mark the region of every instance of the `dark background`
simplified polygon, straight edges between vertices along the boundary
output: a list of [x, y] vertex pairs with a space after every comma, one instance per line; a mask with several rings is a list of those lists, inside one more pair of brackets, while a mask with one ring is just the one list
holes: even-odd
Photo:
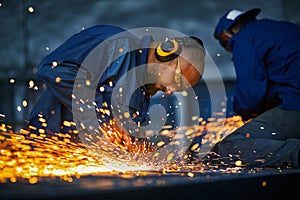
[[[232, 8], [243, 10], [258, 7], [263, 9], [258, 18], [269, 18], [294, 22], [300, 24], [300, 1], [294, 0], [254, 0], [250, 1], [222, 0], [187, 0], [183, 1], [165, 0], [59, 0], [0, 0], [0, 87], [0, 120], [4, 121], [14, 127], [21, 127], [25, 125], [28, 114], [43, 89], [43, 85], [38, 80], [34, 73], [39, 62], [49, 53], [57, 47], [73, 34], [85, 28], [98, 24], [111, 24], [121, 26], [128, 29], [150, 26], [172, 29], [188, 35], [195, 35], [202, 38], [208, 54], [216, 65], [225, 83], [228, 101], [226, 114], [233, 115], [231, 104], [232, 88], [235, 77], [233, 66], [230, 60], [230, 54], [224, 51], [213, 37], [214, 28], [220, 16], [224, 15], [226, 11]], [[209, 108], [210, 104], [206, 86], [203, 82], [198, 85], [201, 96], [199, 102], [204, 116], [211, 116]], [[204, 75], [206, 81], [214, 82], [216, 75], [210, 68], [209, 62]], [[30, 80], [34, 81], [34, 87], [29, 87]], [[23, 104], [23, 100], [27, 101], [27, 105]], [[33, 7], [33, 12], [29, 10]], [[13, 79], [14, 83], [9, 82]]]

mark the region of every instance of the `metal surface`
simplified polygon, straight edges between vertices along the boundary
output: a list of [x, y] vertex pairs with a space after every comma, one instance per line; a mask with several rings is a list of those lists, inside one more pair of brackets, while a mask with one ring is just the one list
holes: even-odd
[[47, 178], [35, 184], [30, 184], [25, 182], [19, 181], [15, 183], [5, 183], [0, 185], [0, 196], [2, 200], [7, 199], [128, 199], [132, 200], [137, 199], [212, 199], [267, 199], [276, 198], [279, 196], [290, 196], [297, 195], [297, 191], [298, 185], [294, 183], [300, 179], [300, 169], [264, 169], [262, 170], [248, 170], [238, 173], [231, 173], [218, 171], [214, 172], [200, 173], [195, 173], [193, 178], [186, 175], [188, 173], [169, 173], [147, 172], [110, 174], [106, 174], [94, 176], [85, 176], [78, 179], [75, 178], [72, 183], [56, 178]]

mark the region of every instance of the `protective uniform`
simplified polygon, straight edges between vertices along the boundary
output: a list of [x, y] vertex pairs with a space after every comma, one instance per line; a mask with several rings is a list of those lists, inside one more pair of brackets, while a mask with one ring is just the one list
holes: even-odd
[[[95, 100], [97, 108], [103, 108], [111, 110], [110, 106], [113, 88], [120, 77], [134, 67], [145, 64], [147, 61], [148, 48], [152, 39], [151, 36], [145, 36], [141, 39], [118, 27], [105, 25], [99, 25], [84, 30], [72, 36], [64, 43], [43, 59], [37, 68], [37, 76], [46, 84], [46, 88], [31, 112], [29, 118], [29, 126], [32, 132], [38, 133], [40, 128], [46, 130], [46, 134], [61, 133], [66, 133], [75, 130], [75, 124], [65, 123], [73, 121], [72, 108], [72, 101], [73, 87], [79, 70], [83, 71], [86, 75], [85, 80], [91, 80], [91, 85], [93, 80], [99, 81], [95, 87], [96, 91]], [[148, 108], [150, 97], [145, 94], [145, 87], [141, 87], [131, 96], [129, 108], [131, 114], [138, 112], [138, 115], [133, 119], [137, 122], [141, 122], [145, 121], [147, 108]], [[90, 56], [94, 59], [88, 68], [84, 64], [87, 58], [102, 42], [105, 48], [98, 48], [97, 56]], [[114, 116], [112, 114], [99, 117], [99, 124], [106, 122]], [[101, 75], [94, 75], [97, 73]], [[133, 83], [138, 81], [131, 81]]]
[[255, 16], [259, 13], [260, 9], [253, 9], [246, 12], [230, 11], [220, 19], [215, 31], [215, 36], [220, 34], [223, 29], [230, 29], [232, 25], [243, 18], [243, 24], [239, 31], [229, 39], [228, 44], [231, 52], [236, 74], [235, 89], [233, 105], [236, 113], [242, 116], [243, 120], [253, 119], [222, 140], [216, 147], [216, 152], [232, 161], [239, 159], [244, 163], [254, 166], [279, 165], [286, 165], [299, 166], [300, 133], [299, 129], [300, 117], [300, 26], [288, 22], [269, 20], [271, 19], [256, 19]]
[[234, 64], [237, 78], [235, 84], [236, 88], [235, 92], [234, 107], [235, 111], [243, 116], [246, 121], [248, 119], [247, 114], [259, 114], [272, 107], [279, 104], [279, 108], [287, 110], [300, 110], [300, 31], [300, 27], [296, 25], [286, 22], [278, 22], [268, 19], [252, 20], [245, 24], [243, 28], [229, 40], [229, 46], [232, 50], [232, 60]]

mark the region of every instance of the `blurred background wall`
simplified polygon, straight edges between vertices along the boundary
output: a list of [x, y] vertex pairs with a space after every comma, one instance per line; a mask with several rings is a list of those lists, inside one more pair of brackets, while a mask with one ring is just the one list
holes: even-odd
[[[166, 0], [65, 0], [61, 1], [55, 0], [0, 0], [0, 100], [0, 120], [15, 127], [25, 126], [28, 114], [44, 87], [35, 75], [36, 67], [43, 58], [73, 34], [85, 28], [98, 24], [111, 24], [121, 26], [127, 29], [150, 26], [172, 29], [188, 35], [195, 35], [203, 39], [206, 50], [216, 65], [226, 85], [227, 97], [231, 97], [232, 86], [235, 76], [230, 54], [224, 51], [213, 37], [214, 28], [219, 18], [228, 10], [232, 8], [243, 10], [258, 7], [263, 9], [258, 18], [266, 17], [281, 20], [286, 20], [300, 24], [300, 1], [294, 0], [239, 0], [186, 0], [182, 1]], [[199, 90], [203, 95], [199, 102], [204, 103], [203, 111], [207, 110], [209, 96], [204, 86], [199, 83]], [[217, 75], [207, 67], [205, 74], [205, 79], [214, 82]], [[228, 115], [234, 114], [229, 101], [227, 108]]]

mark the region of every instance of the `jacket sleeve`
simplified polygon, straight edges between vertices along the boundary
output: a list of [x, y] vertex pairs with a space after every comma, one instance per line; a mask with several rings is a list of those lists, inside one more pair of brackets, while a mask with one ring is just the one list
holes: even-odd
[[[79, 70], [87, 76], [93, 73], [91, 71], [88, 67], [81, 65], [85, 58], [94, 47], [101, 42], [101, 39], [84, 34], [79, 33], [74, 35], [70, 38], [64, 43], [44, 58], [38, 66], [37, 76], [46, 84], [46, 86], [57, 99], [64, 105], [71, 110], [72, 102], [72, 98], [73, 87], [76, 79], [84, 81], [87, 77], [77, 76], [79, 71]], [[103, 58], [104, 56], [102, 52], [98, 52], [99, 54], [96, 60], [103, 63]]]
[[269, 103], [274, 99], [275, 95], [271, 88], [268, 87], [268, 79], [267, 72], [262, 59], [261, 59], [256, 55], [255, 50], [250, 44], [244, 41], [239, 41], [239, 43], [236, 43], [233, 52], [233, 60], [235, 68], [236, 73], [235, 92], [234, 96], [233, 105], [235, 112], [241, 116], [243, 120], [247, 120], [256, 116], [264, 111], [269, 108]]
[[[114, 40], [108, 40], [99, 48], [100, 45], [90, 51], [91, 46], [95, 46], [100, 43], [98, 39], [90, 37], [85, 39], [87, 45], [85, 50], [84, 45], [76, 49], [83, 51], [81, 52], [80, 57], [85, 54], [87, 56], [82, 61], [77, 57], [66, 56], [65, 58], [60, 55], [63, 54], [68, 55], [67, 50], [73, 51], [74, 46], [68, 46], [68, 43], [63, 44], [61, 49], [59, 48], [47, 57], [44, 60], [38, 67], [38, 76], [45, 82], [47, 87], [55, 97], [71, 111], [72, 111], [72, 106], [81, 109], [79, 105], [72, 105], [74, 98], [84, 104], [83, 106], [90, 105], [89, 108], [93, 109], [96, 105], [96, 111], [101, 111], [96, 113], [100, 123], [106, 122], [114, 117], [111, 106], [112, 93], [115, 85], [119, 78], [120, 77], [129, 70], [130, 66], [135, 65], [135, 60], [133, 51], [129, 53], [125, 50], [134, 48], [129, 46], [135, 43], [126, 37], [119, 38]], [[60, 54], [56, 51], [61, 51], [62, 48], [65, 51]], [[120, 51], [120, 48], [124, 48], [124, 51]], [[54, 61], [56, 65], [52, 65]], [[88, 113], [86, 118], [89, 118]]]

